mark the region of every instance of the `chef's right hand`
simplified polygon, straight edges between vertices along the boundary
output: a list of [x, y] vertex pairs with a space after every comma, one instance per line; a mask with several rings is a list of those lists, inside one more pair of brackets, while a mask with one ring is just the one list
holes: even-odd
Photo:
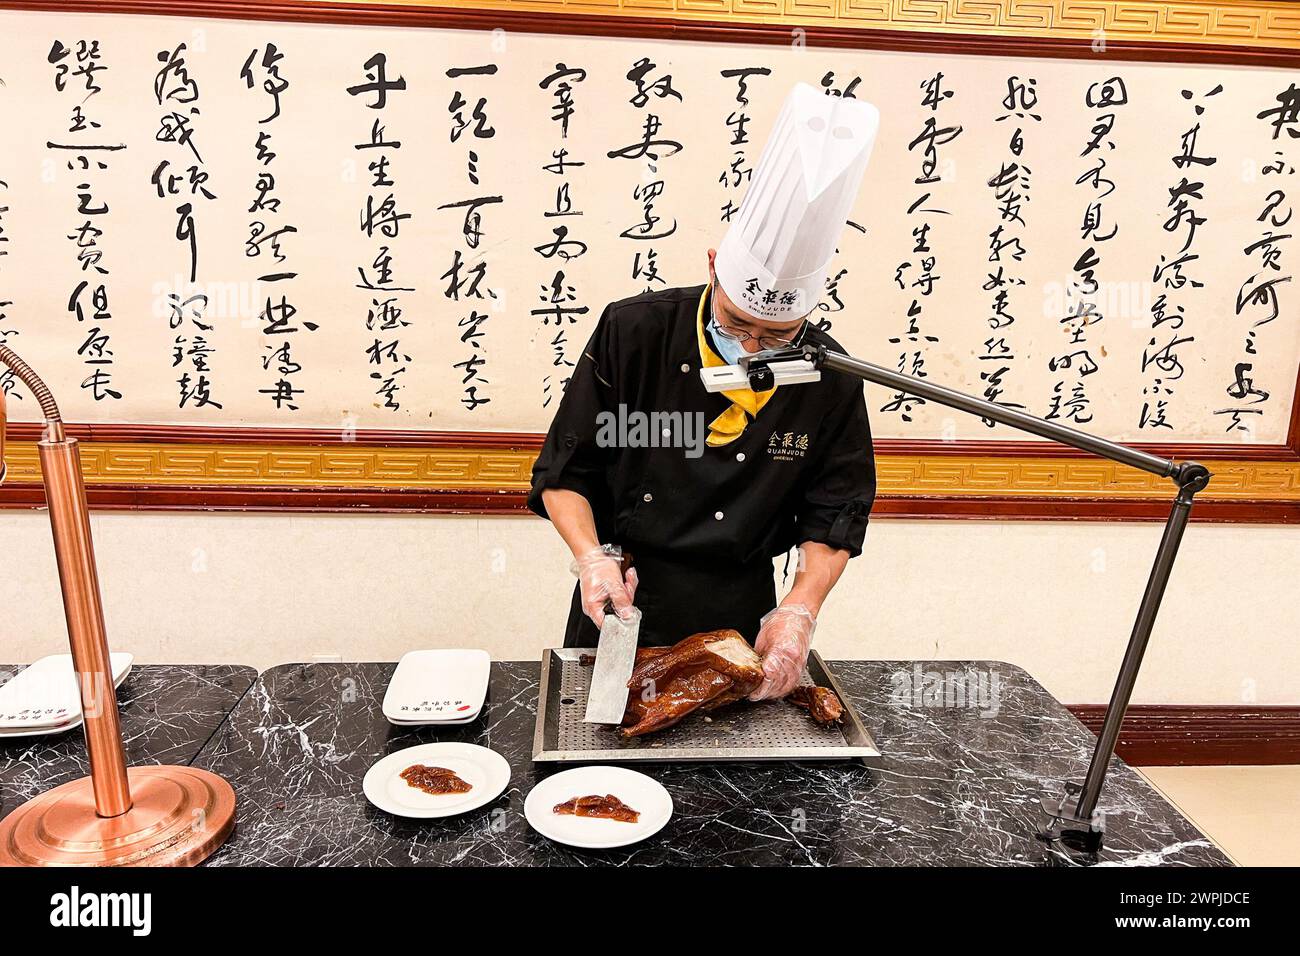
[[625, 575], [622, 569], [622, 551], [618, 545], [603, 545], [578, 557], [570, 569], [579, 579], [583, 610], [599, 629], [603, 624], [606, 605], [610, 603], [619, 617], [625, 619], [632, 608], [637, 582], [637, 574], [635, 568], [629, 568]]

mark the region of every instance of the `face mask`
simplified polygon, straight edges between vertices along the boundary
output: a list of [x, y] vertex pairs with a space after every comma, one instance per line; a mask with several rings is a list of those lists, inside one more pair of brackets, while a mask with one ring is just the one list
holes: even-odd
[[740, 340], [723, 330], [719, 325], [716, 318], [716, 314], [711, 314], [709, 329], [715, 347], [719, 355], [727, 365], [735, 365], [745, 352], [744, 345]]

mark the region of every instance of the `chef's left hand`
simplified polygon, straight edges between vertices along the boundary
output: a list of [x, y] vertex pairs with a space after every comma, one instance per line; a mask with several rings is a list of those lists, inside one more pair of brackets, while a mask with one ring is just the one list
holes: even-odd
[[762, 619], [755, 647], [762, 659], [765, 680], [748, 698], [752, 701], [784, 697], [797, 686], [805, 666], [816, 622], [814, 614], [803, 604], [791, 604], [778, 607]]

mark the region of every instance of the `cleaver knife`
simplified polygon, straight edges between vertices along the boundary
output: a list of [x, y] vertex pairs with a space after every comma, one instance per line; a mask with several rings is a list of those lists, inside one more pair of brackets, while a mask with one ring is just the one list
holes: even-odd
[[630, 608], [626, 621], [615, 614], [611, 605], [607, 605], [600, 633], [584, 718], [585, 722], [613, 725], [621, 723], [627, 706], [629, 690], [627, 685], [634, 667], [642, 613], [635, 607]]

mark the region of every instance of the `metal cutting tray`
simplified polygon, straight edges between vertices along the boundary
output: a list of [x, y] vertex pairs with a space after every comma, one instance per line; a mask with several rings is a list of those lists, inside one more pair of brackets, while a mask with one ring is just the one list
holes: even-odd
[[533, 754], [534, 762], [627, 762], [642, 761], [683, 762], [856, 760], [870, 766], [881, 755], [837, 680], [815, 651], [810, 654], [803, 682], [832, 688], [846, 707], [842, 726], [822, 729], [803, 710], [781, 701], [749, 706], [739, 703], [705, 714], [694, 714], [668, 729], [638, 738], [623, 740], [614, 728], [583, 721], [593, 667], [580, 665], [579, 657], [592, 649], [564, 648], [543, 651]]

